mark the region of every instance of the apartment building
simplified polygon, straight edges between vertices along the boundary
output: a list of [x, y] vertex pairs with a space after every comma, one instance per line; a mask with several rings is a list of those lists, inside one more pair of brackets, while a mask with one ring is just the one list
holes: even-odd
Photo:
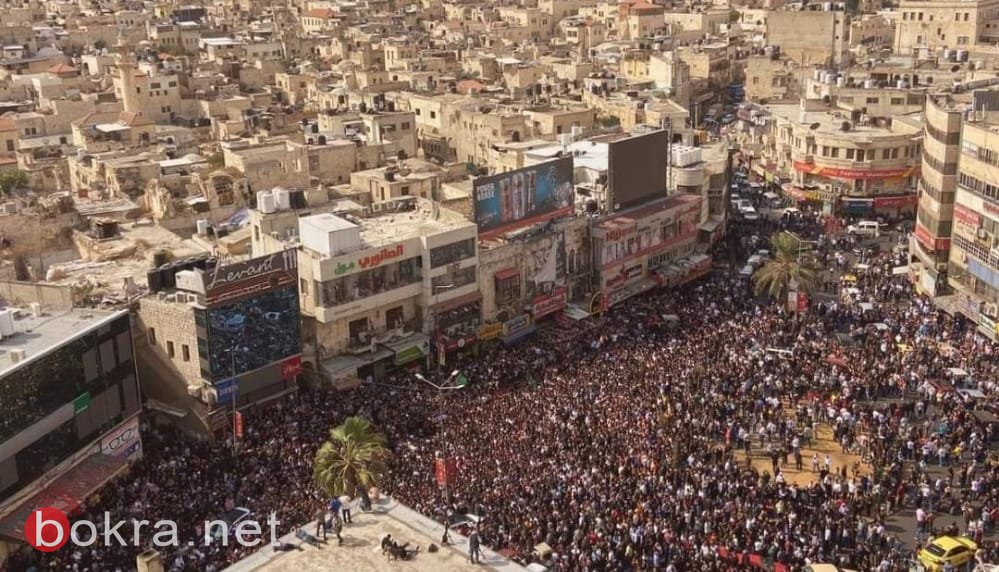
[[838, 65], [849, 65], [849, 17], [843, 12], [809, 10], [807, 11], [780, 11], [772, 12], [767, 16], [765, 40], [766, 44], [779, 46], [782, 52], [797, 63], [804, 66], [833, 64]]
[[999, 181], [995, 175], [999, 170], [999, 103], [998, 92], [978, 92], [972, 102], [972, 109], [966, 112], [961, 129], [960, 155], [958, 159], [957, 182], [953, 210], [953, 222], [947, 271], [948, 283], [956, 292], [965, 297], [965, 314], [979, 325], [979, 330], [995, 340], [999, 335]]
[[948, 48], [965, 49], [975, 46], [992, 46], [999, 40], [999, 0], [901, 0], [897, 9], [902, 17], [896, 19], [894, 49], [897, 54], [910, 55], [913, 50], [923, 48]]
[[865, 216], [877, 214], [893, 217], [916, 211], [915, 187], [920, 165], [922, 126], [918, 117], [873, 118], [857, 111], [847, 112], [827, 107], [820, 102], [802, 100], [798, 105], [786, 104], [769, 106], [774, 119], [772, 126], [773, 145], [768, 158], [776, 163], [779, 170], [789, 174], [791, 181], [783, 190], [795, 201], [810, 201], [826, 212]]

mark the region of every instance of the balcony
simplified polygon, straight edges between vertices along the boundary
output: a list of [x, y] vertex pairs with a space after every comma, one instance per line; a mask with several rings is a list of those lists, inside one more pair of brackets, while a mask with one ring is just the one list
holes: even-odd
[[330, 305], [316, 306], [315, 311], [316, 320], [322, 323], [327, 323], [385, 306], [400, 304], [404, 299], [419, 296], [422, 289], [422, 279], [418, 277], [409, 282], [393, 287], [366, 293], [360, 292], [356, 295], [333, 296], [329, 299]]

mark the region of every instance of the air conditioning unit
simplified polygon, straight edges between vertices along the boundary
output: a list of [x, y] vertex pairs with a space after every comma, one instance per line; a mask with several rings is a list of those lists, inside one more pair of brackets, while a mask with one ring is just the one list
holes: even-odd
[[976, 235], [978, 239], [984, 240], [988, 238], [988, 235], [985, 229], [978, 229]]

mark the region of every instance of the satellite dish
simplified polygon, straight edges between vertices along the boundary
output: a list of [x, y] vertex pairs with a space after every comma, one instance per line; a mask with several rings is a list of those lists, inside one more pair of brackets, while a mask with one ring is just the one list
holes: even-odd
[[959, 64], [957, 64], [953, 66], [952, 65], [951, 72], [956, 72], [960, 70], [961, 66]]
[[810, 130], [814, 130], [818, 129], [821, 125], [821, 123], [817, 122], [812, 124], [811, 124], [809, 128]]

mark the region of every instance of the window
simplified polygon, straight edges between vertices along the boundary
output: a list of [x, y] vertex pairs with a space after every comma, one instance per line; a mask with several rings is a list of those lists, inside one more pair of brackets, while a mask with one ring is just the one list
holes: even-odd
[[430, 111], [430, 118], [432, 119], [436, 118], [436, 112], [434, 111]]
[[182, 358], [184, 362], [189, 362], [190, 360], [190, 350], [188, 345], [186, 344], [182, 344]]
[[305, 278], [301, 278], [300, 281], [300, 290], [303, 295], [308, 295], [309, 291], [308, 286], [309, 286], [309, 282]]
[[410, 123], [408, 122], [402, 122], [401, 126], [401, 130], [405, 131], [410, 130]]
[[416, 108], [415, 111], [415, 115], [417, 116], [421, 116], [421, 110], [420, 108]]
[[175, 353], [174, 344], [172, 341], [167, 341], [167, 351], [168, 355], [171, 359], [175, 357]]
[[891, 159], [897, 159], [898, 157], [898, 148], [895, 148], [891, 149]]
[[837, 147], [832, 147], [831, 150], [831, 157], [834, 158], [838, 158], [839, 156], [839, 148]]
[[6, 147], [8, 151], [14, 151], [15, 149], [14, 141], [12, 140], [7, 140], [6, 143]]
[[156, 343], [156, 333], [155, 328], [151, 327], [149, 328], [148, 329], [148, 335], [149, 341], [151, 345], [155, 345]]
[[520, 275], [519, 274], [502, 279], [495, 280], [495, 294], [498, 307], [514, 304], [521, 299], [521, 286]]
[[879, 97], [867, 97], [866, 99], [866, 103], [869, 104], [878, 104], [879, 102]]
[[409, 196], [410, 194], [410, 187], [408, 186], [402, 186], [401, 189], [401, 194], [404, 196]]
[[904, 105], [905, 103], [905, 98], [891, 98], [890, 102], [892, 106], [893, 105]]
[[846, 148], [846, 159], [854, 159], [855, 155], [855, 149], [850, 148]]
[[883, 149], [882, 156], [882, 160], [886, 160], [890, 158], [890, 149]]
[[857, 152], [857, 156], [856, 160], [859, 162], [863, 162], [865, 158], [865, 151], [862, 149], [858, 149]]

